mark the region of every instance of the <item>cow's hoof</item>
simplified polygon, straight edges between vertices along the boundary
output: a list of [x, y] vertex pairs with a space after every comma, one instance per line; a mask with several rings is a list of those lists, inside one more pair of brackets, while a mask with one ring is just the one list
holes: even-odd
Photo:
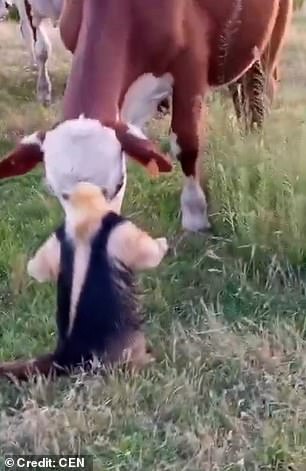
[[199, 214], [190, 214], [182, 218], [182, 226], [184, 230], [189, 232], [196, 233], [205, 233], [210, 232], [212, 228], [211, 224], [208, 219], [207, 216], [203, 216], [203, 213]]
[[182, 220], [182, 225], [184, 229], [190, 232], [206, 232], [211, 229], [211, 225], [208, 219], [207, 212], [207, 204], [205, 195], [199, 183], [192, 176], [186, 179], [181, 198]]

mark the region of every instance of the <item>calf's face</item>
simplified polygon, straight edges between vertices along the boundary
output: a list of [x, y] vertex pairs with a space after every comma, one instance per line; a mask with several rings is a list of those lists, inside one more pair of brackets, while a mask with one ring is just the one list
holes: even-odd
[[67, 121], [57, 126], [46, 134], [41, 146], [44, 157], [46, 183], [60, 201], [65, 193], [69, 194], [80, 181], [85, 181], [96, 185], [102, 190], [106, 198], [111, 201], [115, 198], [123, 186], [126, 180], [125, 159], [121, 147], [114, 130], [108, 127], [104, 127], [97, 121], [80, 119], [82, 120]]
[[172, 167], [169, 158], [158, 152], [155, 146], [136, 128], [119, 122], [102, 125], [99, 121], [82, 117], [78, 119], [65, 121], [46, 132], [37, 132], [24, 138], [16, 149], [0, 162], [0, 179], [23, 174], [31, 170], [41, 161], [44, 165], [46, 183], [49, 188], [64, 206], [65, 194], [69, 194], [80, 181], [94, 184], [100, 188], [108, 201], [113, 202], [115, 210], [119, 213], [126, 183], [126, 155], [133, 158], [144, 166], [157, 171], [170, 172]]

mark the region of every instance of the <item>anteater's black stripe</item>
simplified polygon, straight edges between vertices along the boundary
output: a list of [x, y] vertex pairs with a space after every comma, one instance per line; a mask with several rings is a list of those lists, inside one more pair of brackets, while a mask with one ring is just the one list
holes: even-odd
[[57, 319], [59, 347], [65, 342], [68, 335], [70, 316], [71, 297], [74, 265], [74, 248], [71, 241], [66, 236], [65, 227], [63, 224], [56, 232], [56, 236], [60, 244], [60, 267], [57, 285]]

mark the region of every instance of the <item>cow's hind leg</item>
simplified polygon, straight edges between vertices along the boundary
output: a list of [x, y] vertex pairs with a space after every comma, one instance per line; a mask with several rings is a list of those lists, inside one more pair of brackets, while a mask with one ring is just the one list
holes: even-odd
[[179, 74], [175, 81], [173, 93], [173, 103], [171, 131], [171, 149], [173, 156], [177, 158], [181, 165], [185, 180], [181, 198], [182, 222], [183, 228], [189, 231], [195, 232], [208, 230], [211, 226], [208, 220], [207, 211], [207, 204], [205, 195], [201, 187], [198, 162], [200, 143], [200, 125], [203, 103], [203, 92], [205, 81], [201, 81], [199, 77], [195, 74], [196, 83], [191, 83], [190, 74]]
[[32, 26], [30, 14], [29, 16], [26, 6], [24, 2], [17, 2], [16, 5], [20, 19], [20, 26], [19, 24], [21, 36], [31, 57], [31, 64], [33, 69], [36, 69], [37, 65], [35, 53], [35, 43], [37, 39], [37, 29]]
[[37, 97], [38, 101], [44, 105], [50, 104], [51, 100], [51, 96], [52, 88], [48, 70], [48, 59], [50, 55], [51, 51], [51, 45], [49, 41], [48, 37], [44, 30], [42, 26], [39, 26], [37, 30], [37, 39], [35, 43], [35, 54], [37, 61], [38, 70], [37, 85]]

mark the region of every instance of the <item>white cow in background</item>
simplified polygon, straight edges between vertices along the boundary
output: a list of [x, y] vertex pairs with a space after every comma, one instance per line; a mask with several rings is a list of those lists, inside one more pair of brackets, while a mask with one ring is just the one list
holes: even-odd
[[48, 66], [48, 62], [51, 52], [51, 45], [42, 20], [50, 19], [55, 27], [59, 19], [64, 0], [0, 0], [0, 19], [3, 12], [3, 17], [7, 16], [7, 11], [11, 6], [15, 5], [18, 11], [20, 22], [20, 31], [31, 57], [33, 66], [37, 69], [38, 73], [37, 82], [37, 98], [39, 102], [45, 105], [49, 104], [51, 100], [52, 86], [49, 75]]

